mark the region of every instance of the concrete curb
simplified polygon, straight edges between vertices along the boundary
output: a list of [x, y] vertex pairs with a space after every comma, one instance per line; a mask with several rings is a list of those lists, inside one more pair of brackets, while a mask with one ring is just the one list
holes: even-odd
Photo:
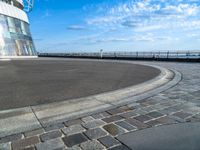
[[[120, 106], [133, 103], [135, 102], [152, 96], [168, 89], [176, 85], [181, 79], [181, 74], [174, 70], [168, 70], [164, 68], [152, 65], [142, 63], [133, 63], [137, 64], [145, 65], [157, 68], [161, 70], [161, 74], [155, 78], [141, 84], [126, 88], [115, 91], [87, 97], [83, 98], [54, 103], [36, 106], [16, 109], [3, 111], [0, 112], [0, 137], [4, 137], [9, 135], [27, 131], [36, 129], [47, 125], [65, 121], [82, 117], [88, 115], [104, 111]], [[132, 63], [134, 62], [127, 62], [117, 61], [120, 63]]]

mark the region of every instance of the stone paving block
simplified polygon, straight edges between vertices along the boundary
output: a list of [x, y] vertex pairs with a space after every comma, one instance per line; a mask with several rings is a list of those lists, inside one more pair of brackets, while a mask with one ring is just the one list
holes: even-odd
[[133, 118], [141, 122], [145, 122], [151, 120], [152, 118], [152, 117], [145, 115], [141, 115]]
[[81, 133], [77, 134], [76, 134], [62, 138], [62, 139], [67, 146], [70, 147], [74, 147], [72, 146], [77, 145], [87, 141], [88, 140], [85, 135], [84, 135]]
[[82, 124], [85, 128], [89, 129], [94, 128], [101, 126], [105, 124], [105, 122], [101, 120], [95, 120], [85, 123]]
[[119, 141], [110, 136], [106, 136], [104, 137], [103, 137], [99, 139], [98, 140], [107, 148], [112, 147], [116, 145], [119, 145], [121, 143]]
[[100, 138], [107, 135], [107, 133], [100, 128], [95, 128], [97, 129], [91, 129], [86, 131], [85, 133], [91, 140]]
[[172, 114], [177, 112], [181, 110], [178, 110], [172, 107], [167, 107], [169, 108], [166, 108], [162, 110], [159, 111], [163, 114], [168, 114], [166, 115], [171, 114]]
[[134, 109], [130, 107], [129, 107], [125, 105], [126, 106], [122, 106], [118, 108], [122, 110], [125, 111], [130, 111]]
[[125, 130], [118, 126], [113, 124], [108, 124], [102, 127], [104, 128], [104, 129], [112, 135], [115, 136], [120, 135], [126, 132], [125, 131]]
[[29, 137], [37, 135], [44, 133], [44, 129], [42, 128], [38, 129], [32, 131], [26, 132], [23, 134], [27, 137]]
[[74, 146], [70, 148], [66, 148], [66, 150], [82, 150], [80, 147], [75, 145], [76, 146]]
[[36, 144], [40, 142], [39, 137], [37, 136], [33, 136], [35, 137], [32, 137], [24, 139], [19, 140], [12, 142], [12, 146], [13, 150], [18, 150], [31, 146]]
[[11, 144], [9, 143], [4, 143], [0, 144], [0, 150], [11, 150]]
[[162, 124], [156, 120], [153, 120], [146, 123], [147, 124], [150, 126], [156, 126]]
[[125, 111], [119, 108], [115, 108], [115, 109], [108, 110], [107, 112], [112, 115], [117, 115], [115, 114], [123, 113]]
[[95, 119], [91, 116], [87, 116], [87, 117], [82, 118], [82, 121], [86, 123], [91, 121]]
[[149, 112], [143, 110], [140, 108], [133, 111], [135, 112], [135, 113], [140, 115], [144, 115]]
[[28, 147], [22, 150], [35, 150], [35, 147], [33, 146], [29, 147]]
[[193, 115], [188, 113], [187, 113], [180, 111], [182, 112], [178, 112], [174, 114], [173, 115], [178, 117], [182, 119], [186, 119], [188, 117]]
[[16, 134], [4, 137], [0, 139], [0, 143], [6, 143], [12, 141], [18, 140], [23, 138], [24, 137], [23, 134], [19, 133], [21, 134]]
[[103, 114], [99, 113], [100, 114], [95, 114], [91, 116], [95, 119], [100, 119], [104, 118]]
[[76, 120], [71, 120], [64, 123], [66, 127], [67, 126], [71, 126], [77, 124], [81, 124], [82, 122], [82, 120], [80, 119], [74, 119]]
[[88, 141], [81, 144], [80, 147], [84, 150], [103, 150], [104, 148], [104, 146], [95, 140], [91, 141]]
[[149, 125], [143, 123], [135, 119], [131, 118], [125, 120], [127, 121], [127, 122], [136, 127], [139, 129], [144, 129], [149, 127]]
[[131, 111], [127, 112], [120, 114], [121, 117], [126, 118], [134, 117], [138, 115], [138, 113], [137, 115], [134, 111]]
[[36, 145], [37, 150], [52, 150], [63, 149], [65, 146], [63, 142], [60, 138], [56, 138], [58, 139], [54, 139], [47, 141], [43, 142], [45, 143], [40, 143]]
[[47, 127], [45, 127], [45, 131], [57, 130], [65, 127], [63, 123], [58, 123], [60, 124], [53, 124]]
[[110, 114], [106, 112], [102, 112], [101, 115], [105, 117], [103, 118], [111, 116]]
[[120, 146], [113, 147], [107, 150], [131, 150], [129, 148], [123, 145], [118, 145]]
[[142, 110], [148, 113], [149, 112], [155, 111], [155, 109], [150, 106], [146, 107], [143, 107]]
[[121, 127], [129, 131], [138, 129], [127, 122], [125, 121], [121, 121], [114, 123]]
[[145, 114], [153, 118], [158, 118], [164, 116], [162, 113], [156, 111], [152, 111], [154, 112], [151, 112], [147, 114]]
[[116, 116], [112, 116], [107, 118], [101, 119], [104, 121], [108, 123], [121, 120], [124, 118], [118, 115], [114, 115]]
[[69, 127], [62, 129], [62, 131], [63, 131], [65, 135], [70, 136], [68, 135], [76, 134], [82, 132], [84, 132], [86, 130], [79, 124], [75, 125], [73, 125]]
[[40, 136], [42, 142], [43, 141], [47, 141], [48, 140], [57, 138], [62, 136], [62, 134], [58, 129], [57, 131], [53, 131], [46, 133], [45, 133]]

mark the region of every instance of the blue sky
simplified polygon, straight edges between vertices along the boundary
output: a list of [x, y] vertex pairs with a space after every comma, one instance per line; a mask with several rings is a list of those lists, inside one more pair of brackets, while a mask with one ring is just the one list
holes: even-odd
[[95, 51], [99, 51], [100, 49], [104, 49], [104, 51], [146, 51], [169, 50], [195, 50], [200, 49], [200, 0], [35, 0], [35, 5], [33, 11], [29, 13], [32, 34], [37, 50], [41, 52], [74, 52]]

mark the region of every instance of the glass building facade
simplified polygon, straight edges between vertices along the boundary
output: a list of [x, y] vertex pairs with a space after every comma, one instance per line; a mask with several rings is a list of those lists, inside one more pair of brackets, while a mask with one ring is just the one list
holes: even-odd
[[[29, 24], [26, 19], [22, 20], [21, 19], [20, 15], [21, 13], [18, 14], [17, 17], [9, 15], [10, 14], [6, 15], [5, 12], [2, 15], [0, 11], [0, 55], [1, 57], [6, 56], [35, 56], [37, 55], [31, 35], [29, 28]], [[0, 0], [0, 5], [4, 4], [2, 3], [7, 3], [4, 5], [11, 5], [11, 7], [15, 7], [15, 9], [20, 9], [15, 11], [23, 11], [23, 5], [14, 0]], [[24, 15], [25, 13], [23, 12], [22, 14]], [[10, 11], [14, 11], [12, 10], [7, 10]]]

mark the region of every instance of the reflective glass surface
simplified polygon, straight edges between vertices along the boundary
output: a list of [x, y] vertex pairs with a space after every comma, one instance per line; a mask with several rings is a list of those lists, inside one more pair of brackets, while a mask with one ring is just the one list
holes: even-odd
[[18, 19], [10, 17], [4, 15], [0, 15], [0, 56], [33, 56], [37, 55], [32, 39], [29, 28], [29, 24]]

